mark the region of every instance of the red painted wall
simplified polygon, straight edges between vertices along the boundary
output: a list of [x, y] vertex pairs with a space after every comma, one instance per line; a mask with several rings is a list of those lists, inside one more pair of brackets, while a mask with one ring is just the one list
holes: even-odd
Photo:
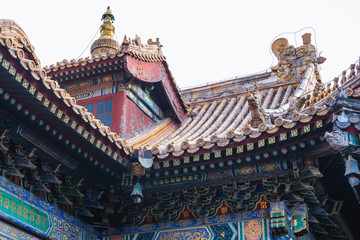
[[177, 117], [182, 123], [186, 118], [186, 111], [184, 107], [180, 98], [177, 93], [177, 90], [172, 83], [173, 79], [169, 76], [167, 65], [166, 66], [161, 62], [148, 62], [142, 61], [128, 55], [126, 55], [125, 60], [126, 62], [125, 66], [128, 73], [132, 75], [136, 78], [142, 81], [152, 83], [160, 82], [162, 86], [164, 94], [167, 97], [168, 103]]
[[137, 105], [126, 96], [126, 91], [121, 89], [118, 93], [119, 100], [117, 101], [122, 104], [118, 106], [120, 110], [119, 121], [119, 135], [124, 138], [127, 139], [134, 137], [136, 133], [141, 132], [154, 125], [156, 123], [152, 119], [145, 114]]
[[134, 137], [136, 133], [141, 132], [154, 125], [155, 123], [152, 119], [145, 114], [139, 107], [126, 96], [126, 90], [120, 90], [119, 92], [111, 94], [95, 97], [76, 101], [80, 105], [84, 105], [112, 99], [112, 109], [111, 130], [117, 133], [122, 138], [128, 139]]

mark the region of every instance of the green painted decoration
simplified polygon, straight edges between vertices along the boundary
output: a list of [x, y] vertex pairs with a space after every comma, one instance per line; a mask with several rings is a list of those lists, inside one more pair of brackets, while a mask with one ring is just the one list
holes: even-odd
[[26, 225], [33, 227], [42, 232], [45, 233], [47, 232], [50, 226], [50, 220], [48, 216], [45, 212], [38, 209], [29, 204], [24, 202], [16, 197], [0, 189], [0, 211], [2, 215], [9, 216], [19, 220]]

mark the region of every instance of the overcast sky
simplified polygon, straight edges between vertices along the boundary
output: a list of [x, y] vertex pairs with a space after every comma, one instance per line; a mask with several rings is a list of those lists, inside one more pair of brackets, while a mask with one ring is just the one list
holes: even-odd
[[[178, 85], [182, 88], [265, 71], [272, 65], [276, 64], [270, 49], [271, 42], [278, 37], [286, 37], [292, 45], [298, 46], [302, 44], [301, 35], [306, 32], [312, 33], [312, 42], [327, 60], [321, 67], [322, 80], [326, 82], [339, 75], [360, 57], [360, 32], [359, 1], [322, 1], [318, 0], [286, 1], [235, 1], [189, 0], [176, 1], [140, 0], [133, 1], [113, 0], [92, 1], [68, 0], [56, 1], [18, 0], [3, 2], [0, 11], [0, 18], [13, 19], [22, 27], [35, 47], [37, 55], [44, 66], [63, 60], [89, 56], [90, 50], [88, 46], [97, 32], [95, 39], [99, 37], [98, 30], [101, 24], [101, 16], [109, 5], [115, 17], [116, 37], [121, 44], [124, 35], [133, 38], [138, 34], [144, 44], [150, 38], [159, 37], [168, 63]], [[296, 33], [303, 28], [308, 28]]]

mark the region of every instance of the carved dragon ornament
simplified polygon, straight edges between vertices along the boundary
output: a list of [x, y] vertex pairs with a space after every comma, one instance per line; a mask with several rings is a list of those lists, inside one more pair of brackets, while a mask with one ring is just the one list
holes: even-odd
[[[316, 67], [319, 64], [323, 63], [326, 59], [323, 57], [316, 57], [316, 48], [311, 43], [311, 34], [306, 33], [302, 36], [303, 40], [303, 45], [297, 48], [289, 44], [287, 38], [280, 38], [274, 41], [271, 47], [272, 51], [278, 60], [278, 64], [270, 68], [277, 73], [278, 83], [283, 83], [295, 80], [301, 80], [306, 70], [308, 63], [314, 63]], [[320, 80], [320, 76], [316, 69], [315, 73], [318, 79], [316, 80]]]

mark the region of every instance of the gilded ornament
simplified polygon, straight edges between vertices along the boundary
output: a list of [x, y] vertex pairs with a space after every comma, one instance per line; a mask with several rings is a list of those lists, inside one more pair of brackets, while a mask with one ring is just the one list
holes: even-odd
[[310, 44], [310, 34], [303, 34], [304, 41], [304, 45], [297, 48], [293, 46], [288, 44], [288, 40], [284, 38], [280, 38], [273, 42], [271, 48], [274, 54], [278, 59], [278, 65], [271, 67], [272, 70], [277, 72], [278, 83], [284, 83], [290, 81], [296, 80], [300, 80], [303, 76], [306, 71], [306, 67], [310, 62], [316, 64], [317, 64], [316, 50], [314, 46]]
[[91, 54], [93, 59], [95, 59], [97, 55], [99, 57], [98, 58], [105, 54], [105, 55], [114, 54], [118, 53], [120, 50], [120, 46], [118, 42], [114, 39], [115, 28], [113, 25], [114, 17], [112, 13], [109, 6], [106, 11], [103, 15], [101, 21], [102, 19], [103, 23], [100, 28], [100, 31], [101, 35], [91, 46]]

